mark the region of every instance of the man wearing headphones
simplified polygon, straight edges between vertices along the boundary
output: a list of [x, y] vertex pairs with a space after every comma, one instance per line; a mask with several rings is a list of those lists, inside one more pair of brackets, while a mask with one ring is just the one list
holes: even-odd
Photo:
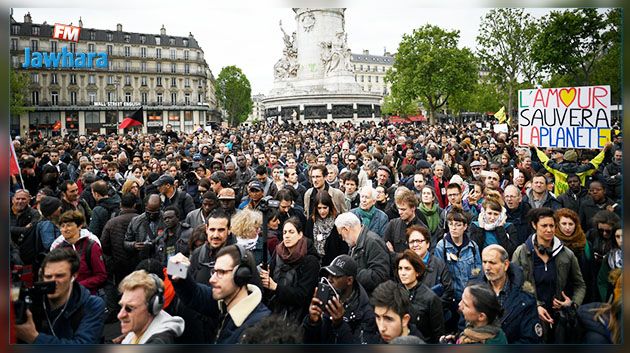
[[[258, 274], [252, 253], [237, 245], [230, 245], [219, 249], [209, 282], [210, 286], [198, 283], [189, 276], [183, 279], [173, 275], [172, 281], [177, 295], [186, 306], [194, 308], [202, 314], [216, 321], [218, 330], [208, 334], [212, 335], [211, 343], [234, 344], [239, 342], [244, 330], [270, 315], [271, 311], [262, 303], [262, 292], [257, 286], [250, 284]], [[190, 265], [189, 260], [183, 254], [179, 253], [168, 260], [172, 263]]]
[[80, 264], [79, 255], [71, 248], [57, 248], [46, 255], [41, 266], [41, 280], [48, 282], [55, 282], [55, 291], [40, 299], [34, 298], [31, 310], [27, 309], [24, 323], [15, 325], [16, 338], [22, 343], [71, 345], [76, 344], [94, 344], [101, 343], [105, 318], [105, 303], [101, 298], [90, 294], [89, 290], [82, 286], [75, 280]]
[[121, 309], [118, 315], [121, 326], [121, 331], [124, 336], [121, 344], [174, 344], [176, 338], [182, 335], [186, 323], [181, 317], [173, 316], [162, 310], [164, 303], [164, 289], [162, 280], [154, 274], [150, 274], [143, 270], [137, 270], [125, 277], [119, 285], [119, 290], [122, 295], [120, 302]]

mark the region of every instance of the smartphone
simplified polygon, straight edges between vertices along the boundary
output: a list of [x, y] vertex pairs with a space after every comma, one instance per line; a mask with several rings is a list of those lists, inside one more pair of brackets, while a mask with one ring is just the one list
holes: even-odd
[[334, 297], [339, 297], [338, 294], [334, 288], [330, 283], [326, 277], [322, 277], [318, 286], [317, 293], [317, 297], [321, 302], [320, 307], [325, 310], [325, 305]]
[[188, 265], [187, 265], [183, 263], [175, 263], [171, 261], [168, 261], [167, 268], [167, 274], [173, 276], [177, 276], [177, 277], [185, 279], [187, 276], [188, 269]]

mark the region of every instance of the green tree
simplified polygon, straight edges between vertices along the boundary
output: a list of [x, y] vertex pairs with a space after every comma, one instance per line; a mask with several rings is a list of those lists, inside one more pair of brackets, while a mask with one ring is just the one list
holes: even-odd
[[399, 45], [393, 70], [388, 71], [387, 78], [392, 84], [392, 92], [399, 92], [399, 97], [407, 101], [419, 100], [429, 112], [429, 120], [431, 124], [435, 124], [435, 112], [440, 108], [444, 107], [449, 98], [468, 89], [476, 82], [478, 71], [475, 58], [470, 50], [466, 48], [461, 49], [457, 47], [459, 36], [459, 31], [447, 31], [432, 25], [426, 25], [413, 31], [411, 35], [405, 34]]
[[465, 94], [457, 96], [456, 98], [449, 101], [449, 106], [455, 111], [462, 111], [483, 113], [488, 112], [496, 112], [503, 106], [507, 97], [504, 92], [500, 90], [498, 86], [494, 83], [485, 81], [474, 84]]
[[[508, 115], [514, 113], [515, 92], [520, 80], [535, 81], [538, 71], [533, 62], [531, 53], [538, 29], [531, 15], [518, 8], [502, 8], [490, 10], [482, 19], [477, 38], [478, 47], [477, 52], [481, 66], [489, 72], [489, 79], [498, 86], [499, 90], [506, 93], [507, 102], [500, 104], [506, 106]], [[492, 112], [499, 108], [493, 108]]]
[[9, 70], [10, 82], [10, 88], [11, 92], [10, 99], [10, 112], [11, 116], [18, 116], [25, 112], [32, 110], [32, 108], [26, 106], [26, 98], [28, 95], [28, 87], [30, 83], [30, 78], [26, 72], [15, 71], [11, 69]]
[[253, 104], [251, 97], [251, 89], [250, 82], [240, 68], [233, 66], [228, 66], [223, 68], [215, 82], [215, 88], [217, 99], [221, 107], [226, 110], [228, 117], [228, 121], [231, 126], [236, 126], [246, 120], [248, 115], [252, 112]]
[[383, 114], [400, 116], [404, 117], [416, 114], [418, 110], [418, 101], [412, 101], [396, 96], [392, 93], [384, 97], [384, 101], [381, 110]]
[[532, 53], [541, 68], [552, 75], [569, 75], [579, 80], [578, 85], [588, 85], [592, 83], [591, 77], [596, 63], [607, 51], [611, 44], [607, 31], [610, 24], [605, 17], [594, 8], [581, 8], [572, 10], [554, 11], [541, 19], [540, 32], [534, 44]]

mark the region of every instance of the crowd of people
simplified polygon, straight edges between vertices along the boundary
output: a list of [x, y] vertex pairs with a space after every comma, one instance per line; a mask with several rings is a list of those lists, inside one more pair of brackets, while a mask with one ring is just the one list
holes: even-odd
[[[130, 131], [121, 135], [59, 136], [50, 138], [16, 137], [12, 141], [22, 175], [11, 175], [10, 242], [14, 286], [33, 295], [29, 304], [15, 302], [11, 333], [17, 343], [63, 344], [284, 343], [364, 344], [379, 343], [411, 344], [616, 343], [621, 342], [622, 200], [622, 137], [619, 133], [601, 150], [565, 150], [518, 145], [518, 136], [474, 124], [411, 125], [314, 123], [307, 125], [271, 122], [245, 127], [177, 132], [168, 124], [160, 135]], [[41, 282], [55, 282], [55, 289], [40, 294]]]

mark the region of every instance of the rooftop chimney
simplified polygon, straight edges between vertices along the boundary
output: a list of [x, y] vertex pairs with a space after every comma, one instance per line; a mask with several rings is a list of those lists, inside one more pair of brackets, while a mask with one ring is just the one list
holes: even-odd
[[32, 23], [32, 18], [30, 14], [30, 12], [29, 12], [25, 15], [24, 16], [24, 23]]
[[117, 24], [116, 29], [117, 27], [117, 31], [121, 32], [122, 30], [122, 24], [118, 23], [120, 24]]
[[166, 35], [166, 30], [164, 26], [163, 24], [160, 30], [160, 34], [163, 36]]
[[79, 23], [79, 27], [83, 27], [83, 23], [81, 18], [80, 16]]
[[363, 55], [369, 55], [369, 50], [363, 50]]

